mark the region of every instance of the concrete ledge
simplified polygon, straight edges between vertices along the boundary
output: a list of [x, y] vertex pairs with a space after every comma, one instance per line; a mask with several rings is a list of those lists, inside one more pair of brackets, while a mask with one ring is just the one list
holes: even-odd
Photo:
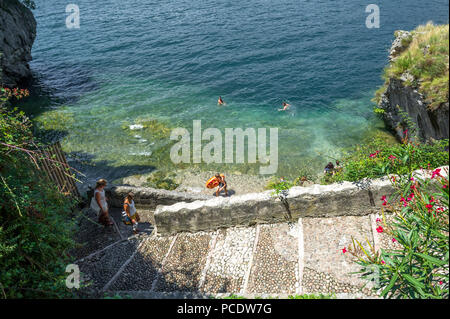
[[120, 186], [115, 186], [107, 190], [107, 195], [110, 199], [110, 204], [114, 207], [122, 208], [124, 199], [127, 193], [132, 192], [135, 194], [135, 199], [136, 207], [142, 209], [147, 209], [151, 210], [156, 208], [159, 205], [171, 205], [180, 202], [192, 202], [198, 200], [204, 200], [210, 198], [210, 196], [205, 195], [171, 191], [146, 187]]
[[[286, 207], [277, 196], [272, 195], [272, 190], [267, 192], [248, 194], [226, 198], [220, 197], [207, 200], [197, 200], [189, 203], [180, 202], [170, 206], [158, 206], [154, 215], [158, 235], [169, 235], [181, 232], [194, 232], [236, 226], [250, 226], [256, 224], [286, 222], [289, 215]], [[395, 192], [388, 177], [378, 179], [355, 183], [347, 182], [329, 185], [314, 185], [307, 187], [294, 187], [289, 190], [287, 201], [291, 220], [294, 221], [301, 217], [327, 217], [367, 215], [379, 210], [382, 203], [381, 199], [382, 195], [390, 196]], [[423, 175], [420, 170], [414, 174], [419, 177], [430, 177]], [[448, 175], [448, 168], [443, 168], [441, 174]]]

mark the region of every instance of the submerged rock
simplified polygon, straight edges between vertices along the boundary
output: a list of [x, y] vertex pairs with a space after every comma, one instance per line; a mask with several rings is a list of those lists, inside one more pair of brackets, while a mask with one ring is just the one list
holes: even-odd
[[31, 11], [18, 0], [0, 0], [0, 67], [1, 71], [0, 78], [3, 86], [14, 87], [22, 84], [31, 78], [31, 71], [28, 62], [32, 60], [31, 51], [36, 35], [36, 21]]

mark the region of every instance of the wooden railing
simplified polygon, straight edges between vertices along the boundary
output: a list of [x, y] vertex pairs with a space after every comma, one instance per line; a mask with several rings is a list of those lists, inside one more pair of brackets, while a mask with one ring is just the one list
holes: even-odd
[[63, 193], [69, 194], [75, 197], [80, 197], [80, 194], [74, 180], [73, 174], [68, 164], [60, 143], [58, 141], [52, 145], [40, 150], [41, 156], [37, 159], [37, 163], [39, 167], [52, 182], [56, 184], [59, 190]]

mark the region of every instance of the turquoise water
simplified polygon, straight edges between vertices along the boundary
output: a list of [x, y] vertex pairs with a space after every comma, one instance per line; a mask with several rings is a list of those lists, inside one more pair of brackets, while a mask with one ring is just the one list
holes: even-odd
[[[129, 130], [130, 125], [153, 119], [170, 128], [180, 126], [192, 129], [192, 120], [202, 120], [202, 128], [279, 127], [279, 175], [294, 176], [304, 167], [319, 171], [331, 160], [339, 157], [344, 149], [359, 143], [370, 133], [383, 128], [383, 124], [373, 116], [370, 99], [382, 81], [380, 77], [396, 29], [412, 29], [431, 20], [437, 23], [448, 23], [448, 0], [420, 1], [416, 0], [378, 1], [381, 12], [381, 29], [367, 29], [365, 7], [371, 2], [355, 1], [262, 0], [234, 1], [203, 0], [151, 1], [138, 0], [125, 2], [117, 0], [95, 1], [77, 0], [81, 13], [81, 29], [71, 31], [65, 27], [65, 8], [67, 0], [39, 1], [35, 11], [38, 27], [31, 66], [37, 78], [35, 92], [27, 107], [42, 127], [59, 131], [65, 151], [88, 160], [132, 173], [134, 168], [166, 168], [172, 166], [166, 155], [171, 144], [167, 137], [157, 134], [160, 129]], [[228, 170], [255, 173], [259, 165], [236, 165], [228, 166]], [[293, 105], [288, 112], [277, 112], [284, 100]], [[228, 105], [219, 109], [216, 104], [220, 94]], [[201, 169], [212, 169], [206, 165], [201, 165]]]

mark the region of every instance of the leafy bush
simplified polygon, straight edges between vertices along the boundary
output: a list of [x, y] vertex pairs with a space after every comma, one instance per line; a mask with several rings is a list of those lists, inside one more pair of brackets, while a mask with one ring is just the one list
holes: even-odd
[[376, 137], [362, 145], [356, 147], [345, 155], [342, 160], [342, 169], [332, 175], [327, 175], [320, 181], [325, 184], [343, 181], [358, 181], [367, 178], [377, 178], [389, 174], [407, 174], [408, 172], [422, 168], [436, 168], [444, 165], [448, 165], [449, 159], [448, 147], [449, 145], [449, 140], [442, 140], [427, 144], [412, 142], [406, 139], [401, 143], [390, 144], [380, 137]]
[[360, 272], [363, 279], [377, 278], [379, 287], [373, 289], [380, 289], [382, 297], [391, 298], [418, 298], [449, 299], [449, 212], [449, 183], [447, 178], [441, 176], [442, 170], [438, 169], [433, 172], [431, 179], [414, 178], [409, 174], [396, 178], [393, 183], [397, 190], [396, 194], [388, 200], [384, 195], [381, 199], [386, 210], [393, 214], [393, 221], [388, 223], [383, 212], [383, 220], [377, 220], [380, 224], [376, 230], [380, 233], [386, 233], [395, 244], [395, 248], [376, 251], [372, 246], [370, 251], [365, 250], [361, 244], [355, 240], [348, 251], [357, 258], [356, 262], [362, 267]]
[[70, 259], [67, 253], [74, 245], [71, 237], [73, 227], [69, 217], [74, 201], [61, 194], [58, 189], [39, 173], [34, 166], [32, 158], [35, 145], [30, 123], [23, 113], [7, 109], [6, 104], [8, 99], [13, 97], [20, 98], [27, 96], [28, 92], [24, 90], [12, 90], [1, 88], [0, 95], [0, 270], [0, 297], [5, 298], [51, 298], [72, 296], [65, 286], [65, 268]]

